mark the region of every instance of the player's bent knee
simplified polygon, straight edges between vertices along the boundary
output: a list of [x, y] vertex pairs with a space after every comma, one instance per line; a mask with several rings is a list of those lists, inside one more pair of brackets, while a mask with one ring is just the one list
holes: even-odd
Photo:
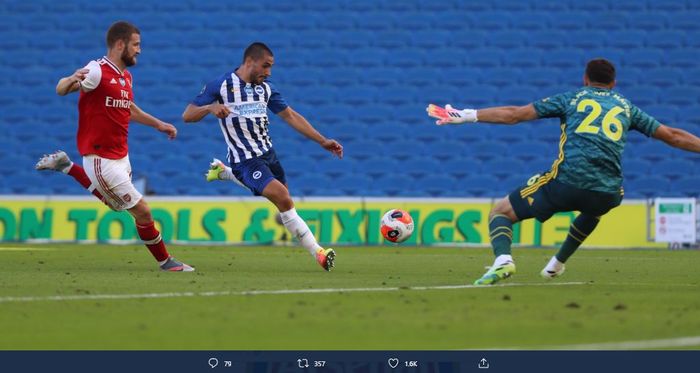
[[143, 198], [135, 205], [135, 206], [128, 210], [135, 219], [136, 223], [141, 224], [147, 224], [153, 221], [151, 211], [149, 206]]
[[499, 215], [508, 217], [512, 222], [518, 221], [518, 220], [507, 196], [497, 202], [492, 208], [489, 213], [489, 220], [494, 219], [492, 218]]

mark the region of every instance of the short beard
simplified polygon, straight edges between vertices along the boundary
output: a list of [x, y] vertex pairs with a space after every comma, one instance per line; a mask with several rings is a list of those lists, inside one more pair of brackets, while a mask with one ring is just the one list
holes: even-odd
[[136, 64], [136, 62], [134, 58], [135, 56], [128, 57], [127, 50], [123, 50], [125, 51], [122, 54], [121, 59], [125, 66], [128, 67], [132, 66]]

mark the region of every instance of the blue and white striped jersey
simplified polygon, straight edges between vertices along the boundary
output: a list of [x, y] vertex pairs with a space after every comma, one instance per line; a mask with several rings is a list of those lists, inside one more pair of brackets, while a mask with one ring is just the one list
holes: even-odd
[[202, 106], [217, 102], [226, 105], [232, 113], [219, 121], [225, 140], [228, 145], [228, 159], [230, 163], [238, 163], [244, 160], [260, 156], [271, 149], [272, 144], [268, 131], [269, 121], [267, 113], [267, 108], [276, 114], [286, 109], [288, 106], [278, 91], [276, 91], [268, 81], [258, 85], [247, 83], [238, 77], [234, 70], [206, 84], [200, 93], [191, 103], [197, 106]]

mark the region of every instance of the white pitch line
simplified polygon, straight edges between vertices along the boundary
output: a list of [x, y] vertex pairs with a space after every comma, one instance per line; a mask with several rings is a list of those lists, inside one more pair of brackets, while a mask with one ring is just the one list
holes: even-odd
[[691, 336], [687, 337], [683, 337], [667, 339], [644, 340], [634, 341], [610, 342], [585, 344], [546, 346], [527, 346], [504, 348], [500, 349], [498, 348], [489, 350], [525, 350], [529, 349], [556, 350], [624, 350], [647, 349], [673, 348], [697, 346], [700, 345], [700, 336]]
[[4, 247], [0, 246], [0, 252], [3, 251], [49, 251], [56, 250], [53, 248], [48, 248], [28, 247]]
[[405, 287], [357, 288], [304, 289], [263, 290], [239, 291], [186, 292], [131, 294], [96, 294], [45, 296], [0, 297], [0, 303], [15, 303], [45, 301], [66, 301], [144, 299], [191, 297], [236, 296], [273, 295], [302, 294], [327, 293], [362, 292], [382, 292], [406, 290], [444, 290], [480, 288], [485, 289], [503, 287], [542, 286], [559, 286], [586, 285], [586, 282], [564, 282], [560, 283], [513, 283], [491, 286], [460, 285], [427, 286]]

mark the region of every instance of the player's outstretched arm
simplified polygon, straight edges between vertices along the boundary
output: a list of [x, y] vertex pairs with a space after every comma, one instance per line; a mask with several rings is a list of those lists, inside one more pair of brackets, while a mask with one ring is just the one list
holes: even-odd
[[130, 108], [131, 114], [131, 120], [132, 120], [145, 125], [156, 129], [160, 132], [165, 133], [171, 140], [175, 138], [177, 134], [177, 130], [172, 124], [164, 122], [160, 120], [145, 112], [140, 108], [132, 101]]
[[322, 135], [300, 114], [295, 111], [290, 107], [286, 108], [277, 114], [294, 129], [306, 137], [318, 143], [322, 147], [340, 158], [343, 158], [343, 148], [340, 143], [333, 139], [328, 139]]
[[656, 139], [660, 140], [673, 147], [692, 152], [700, 153], [700, 138], [684, 130], [661, 124], [657, 129], [652, 136]]
[[461, 110], [455, 109], [448, 105], [443, 108], [436, 105], [430, 104], [426, 109], [429, 116], [437, 119], [436, 124], [440, 125], [449, 124], [458, 124], [478, 122], [505, 124], [516, 124], [525, 121], [537, 119], [538, 116], [532, 104], [521, 106], [509, 106], [495, 107], [476, 110], [474, 109], [465, 109]]
[[231, 112], [229, 108], [225, 105], [217, 103], [213, 103], [208, 105], [200, 106], [189, 104], [188, 105], [182, 115], [183, 122], [190, 123], [197, 122], [203, 118], [210, 113], [219, 118], [224, 118], [228, 116]]
[[67, 95], [69, 93], [77, 91], [80, 89], [80, 82], [84, 80], [88, 74], [89, 70], [85, 68], [82, 68], [75, 71], [72, 75], [61, 78], [57, 84], [56, 89], [56, 93], [61, 96]]

